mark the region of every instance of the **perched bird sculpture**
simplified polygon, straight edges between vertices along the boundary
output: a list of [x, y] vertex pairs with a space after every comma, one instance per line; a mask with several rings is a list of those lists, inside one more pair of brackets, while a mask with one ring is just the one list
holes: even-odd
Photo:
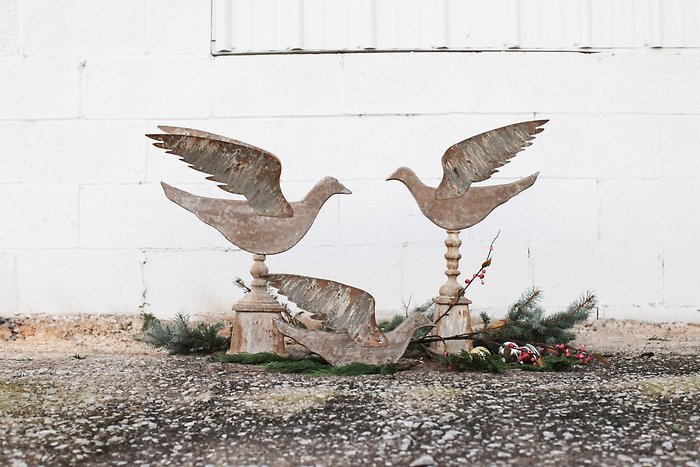
[[472, 183], [487, 180], [522, 149], [530, 145], [535, 135], [544, 130], [540, 127], [548, 121], [546, 120], [517, 123], [483, 133], [459, 142], [447, 149], [442, 158], [443, 174], [442, 180], [437, 188], [429, 187], [422, 182], [411, 169], [404, 167], [398, 169], [386, 180], [399, 180], [407, 186], [424, 215], [438, 226], [448, 230], [461, 230], [472, 226], [481, 221], [497, 207], [531, 186], [536, 180], [538, 173], [509, 184], [480, 187], [471, 187]]
[[423, 327], [432, 327], [430, 320], [420, 313], [413, 313], [393, 331], [383, 333], [377, 326], [375, 315], [375, 300], [370, 294], [360, 289], [329, 280], [289, 274], [271, 274], [267, 276], [268, 283], [301, 309], [313, 313], [315, 319], [321, 320], [328, 331], [304, 329], [276, 319], [275, 324], [279, 331], [336, 366], [357, 362], [380, 365], [390, 363], [396, 363], [404, 353], [415, 331]]
[[[474, 136], [449, 147], [442, 157], [443, 176], [441, 182], [436, 188], [425, 185], [411, 169], [404, 167], [398, 169], [386, 180], [398, 180], [406, 185], [422, 212], [430, 221], [447, 231], [445, 258], [447, 262], [447, 282], [440, 287], [439, 295], [432, 300], [436, 305], [434, 313], [436, 327], [434, 332], [441, 336], [442, 332], [457, 334], [472, 332], [468, 306], [471, 302], [462, 295], [463, 289], [457, 281], [461, 242], [459, 232], [476, 224], [486, 218], [494, 209], [533, 185], [537, 178], [536, 173], [512, 183], [479, 187], [471, 186], [476, 182], [487, 180], [520, 151], [530, 145], [535, 136], [542, 131], [547, 120], [537, 120], [513, 124]], [[469, 350], [471, 343], [434, 343], [435, 351], [450, 351]]]
[[[162, 182], [165, 194], [169, 199], [192, 213], [224, 235], [230, 242], [242, 249], [254, 254], [252, 290], [234, 306], [234, 311], [267, 313], [280, 311], [284, 308], [267, 293], [265, 255], [281, 253], [291, 248], [301, 240], [308, 231], [325, 202], [334, 194], [350, 194], [351, 192], [335, 178], [327, 177], [319, 181], [301, 201], [291, 203], [286, 200], [280, 186], [281, 164], [278, 158], [269, 152], [238, 140], [194, 129], [165, 126], [158, 126], [165, 134], [147, 134], [148, 137], [157, 141], [154, 145], [178, 156], [192, 168], [209, 175], [206, 179], [218, 182], [220, 188], [228, 192], [245, 196], [246, 200], [217, 199], [194, 195]], [[277, 339], [273, 349], [256, 344], [275, 332], [270, 321], [267, 330], [255, 331], [253, 324], [237, 326], [235, 321], [231, 351], [276, 351], [281, 354], [282, 338]], [[251, 317], [251, 323], [259, 324], [265, 320]]]
[[162, 183], [165, 194], [172, 201], [198, 216], [201, 220], [215, 228], [235, 245], [249, 252], [262, 255], [275, 254], [288, 250], [302, 239], [309, 229], [324, 203], [334, 194], [350, 194], [351, 192], [335, 178], [327, 177], [318, 182], [302, 201], [290, 203], [285, 199], [280, 187], [281, 163], [276, 156], [260, 148], [226, 137], [194, 129], [159, 126], [167, 134], [150, 134], [146, 136], [158, 141], [153, 145], [178, 156], [195, 170], [209, 174], [207, 179], [219, 182], [219, 187], [227, 192], [244, 195], [247, 201], [200, 197]]

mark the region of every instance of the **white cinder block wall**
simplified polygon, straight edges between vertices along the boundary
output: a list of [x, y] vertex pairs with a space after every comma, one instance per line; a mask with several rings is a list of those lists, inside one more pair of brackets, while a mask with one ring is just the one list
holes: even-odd
[[588, 288], [599, 294], [601, 317], [700, 321], [700, 49], [624, 49], [597, 53], [521, 52], [210, 56], [211, 15], [209, 3], [179, 0], [117, 1], [0, 0], [0, 313], [136, 313], [145, 309], [166, 317], [182, 310], [196, 315], [224, 314], [241, 294], [232, 283], [236, 276], [247, 277], [251, 256], [232, 247], [218, 233], [166, 199], [158, 185], [161, 180], [198, 193], [227, 196], [181, 162], [152, 147], [144, 135], [162, 124], [191, 126], [235, 137], [275, 152], [283, 162], [283, 189], [290, 199], [299, 199], [324, 175], [338, 176], [355, 194], [335, 197], [324, 207], [310, 232], [295, 249], [267, 260], [271, 270], [328, 277], [361, 287], [374, 294], [381, 311], [400, 310], [403, 302], [419, 303], [433, 296], [444, 280], [444, 233], [422, 216], [403, 185], [383, 180], [399, 165], [411, 166], [425, 181], [437, 183], [441, 174], [440, 157], [447, 146], [481, 131], [532, 118], [550, 118], [544, 133], [493, 180], [501, 182], [541, 171], [535, 187], [495, 211], [487, 220], [462, 233], [462, 271], [471, 271], [480, 263], [494, 234], [501, 230], [485, 285], [469, 289], [475, 308], [499, 314], [526, 288], [536, 284], [544, 289], [548, 308], [556, 311]]

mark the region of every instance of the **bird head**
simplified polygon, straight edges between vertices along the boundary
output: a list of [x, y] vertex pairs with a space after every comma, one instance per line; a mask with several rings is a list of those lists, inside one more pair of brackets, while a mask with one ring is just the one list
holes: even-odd
[[336, 194], [352, 194], [352, 192], [339, 181], [333, 177], [327, 177], [323, 179], [323, 182], [327, 187], [331, 193]]
[[413, 173], [410, 168], [404, 167], [400, 167], [394, 171], [390, 176], [386, 178], [386, 181], [395, 180], [401, 181], [405, 183], [409, 179]]

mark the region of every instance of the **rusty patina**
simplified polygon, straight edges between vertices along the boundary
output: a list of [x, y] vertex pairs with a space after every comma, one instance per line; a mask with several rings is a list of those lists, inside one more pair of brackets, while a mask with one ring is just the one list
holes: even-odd
[[[439, 295], [432, 300], [436, 305], [435, 314], [436, 324], [435, 333], [442, 336], [472, 332], [469, 310], [470, 301], [465, 297], [460, 297], [463, 288], [458, 284], [460, 252], [459, 232], [483, 220], [497, 207], [532, 186], [537, 179], [538, 173], [508, 184], [479, 187], [472, 186], [472, 183], [487, 180], [521, 150], [531, 145], [531, 140], [542, 131], [547, 119], [517, 123], [485, 132], [452, 145], [442, 156], [443, 177], [438, 187], [434, 188], [424, 184], [412, 170], [406, 167], [400, 167], [386, 180], [398, 180], [406, 185], [424, 215], [431, 221], [447, 231], [445, 258], [447, 262], [445, 273], [448, 281], [440, 288]], [[454, 352], [470, 349], [471, 342], [465, 342], [448, 346], [438, 343], [433, 346], [438, 351]]]
[[325, 202], [334, 194], [350, 194], [351, 192], [335, 178], [327, 177], [319, 181], [301, 201], [290, 203], [283, 196], [280, 185], [281, 164], [278, 158], [267, 151], [234, 139], [194, 129], [162, 126], [166, 134], [151, 134], [147, 136], [158, 141], [154, 145], [180, 157], [194, 169], [210, 175], [207, 179], [220, 183], [219, 187], [228, 192], [245, 195], [246, 201], [210, 198], [194, 195], [162, 182], [163, 190], [169, 199], [189, 211], [220, 232], [232, 243], [242, 249], [254, 254], [253, 258], [251, 291], [233, 307], [232, 335], [230, 352], [273, 352], [284, 355], [283, 339], [272, 322], [284, 309], [267, 291], [265, 255], [281, 253], [295, 246], [307, 233]]
[[261, 216], [245, 201], [211, 198], [195, 195], [163, 183], [162, 184], [165, 194], [170, 200], [196, 215], [201, 220], [216, 229], [233, 244], [246, 251], [256, 254], [268, 255], [281, 253], [291, 248], [299, 242], [309, 230], [321, 208], [333, 194], [350, 194], [351, 192], [336, 179], [331, 177], [326, 177], [317, 183], [310, 191], [303, 200], [290, 204], [294, 214], [290, 217], [281, 217]]
[[435, 193], [437, 199], [461, 198], [467, 191], [472, 183], [486, 180], [499, 170], [496, 169], [504, 165], [521, 150], [531, 145], [535, 135], [543, 131], [542, 127], [549, 120], [537, 120], [517, 123], [491, 130], [469, 138], [453, 145], [445, 152], [441, 160], [443, 169], [443, 177]]
[[537, 178], [538, 172], [518, 181], [506, 184], [480, 187], [471, 187], [462, 197], [447, 199], [438, 199], [436, 195], [436, 189], [423, 184], [413, 171], [405, 167], [401, 167], [386, 180], [398, 180], [405, 184], [413, 196], [421, 211], [428, 219], [440, 227], [447, 230], [461, 230], [472, 226], [483, 220], [497, 207], [533, 185]]
[[207, 179], [220, 183], [219, 187], [227, 192], [244, 195], [252, 209], [261, 216], [284, 217], [293, 217], [293, 209], [285, 198], [280, 188], [281, 162], [276, 156], [269, 152], [238, 140], [195, 129], [164, 126], [158, 127], [169, 134], [151, 134], [145, 135], [157, 141], [154, 146], [164, 149], [170, 154], [176, 154], [193, 169], [208, 174]]
[[321, 320], [326, 330], [311, 330], [299, 328], [279, 320], [274, 321], [277, 328], [284, 335], [293, 339], [311, 351], [320, 355], [333, 365], [342, 365], [357, 362], [372, 364], [396, 363], [401, 357], [416, 329], [433, 325], [424, 315], [417, 313], [410, 316], [394, 331], [383, 333], [378, 327], [376, 323], [374, 298], [366, 291], [330, 280], [289, 274], [272, 274], [267, 276], [269, 283], [301, 309], [313, 313], [315, 318]]
[[277, 290], [279, 294], [285, 296], [301, 309], [314, 313], [314, 318], [322, 321], [325, 328], [337, 331], [346, 331], [358, 345], [365, 347], [382, 347], [387, 345], [387, 340], [377, 325], [375, 317], [375, 300], [370, 294], [360, 289], [329, 280], [290, 274], [270, 274], [266, 276], [269, 284]]
[[387, 345], [383, 347], [364, 347], [359, 345], [345, 332], [334, 332], [316, 331], [299, 328], [279, 320], [274, 321], [279, 332], [301, 344], [309, 350], [319, 355], [334, 366], [341, 366], [359, 362], [368, 364], [379, 365], [397, 363], [403, 355], [415, 331], [420, 328], [433, 326], [430, 320], [421, 313], [413, 313], [394, 330], [386, 333]]

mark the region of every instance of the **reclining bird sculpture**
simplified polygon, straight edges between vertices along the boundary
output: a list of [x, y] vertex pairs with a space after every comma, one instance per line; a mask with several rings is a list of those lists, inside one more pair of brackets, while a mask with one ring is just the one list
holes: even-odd
[[[334, 194], [352, 194], [349, 190], [335, 178], [327, 177], [319, 181], [301, 201], [289, 203], [285, 198], [280, 187], [281, 164], [279, 159], [269, 152], [238, 140], [194, 129], [166, 126], [158, 126], [165, 134], [149, 134], [145, 136], [158, 141], [153, 145], [179, 157], [193, 169], [208, 174], [208, 179], [219, 183], [219, 187], [228, 192], [245, 196], [246, 200], [215, 199], [195, 195], [161, 182], [167, 197], [224, 235], [231, 243], [253, 254], [254, 263], [251, 272], [253, 279], [251, 292], [233, 307], [234, 311], [267, 313], [280, 311], [284, 308], [267, 293], [265, 255], [278, 254], [291, 248], [299, 242], [308, 231], [325, 202]], [[231, 351], [271, 351], [284, 352], [280, 337], [274, 349], [266, 348], [260, 342], [274, 330], [270, 321], [268, 330], [256, 331], [253, 325], [238, 328], [235, 319]]]
[[314, 318], [322, 320], [325, 327], [330, 331], [304, 329], [276, 319], [275, 324], [279, 331], [320, 356], [334, 366], [345, 365], [355, 362], [379, 365], [398, 362], [405, 351], [415, 331], [423, 327], [432, 327], [430, 320], [421, 313], [414, 313], [401, 323], [396, 329], [385, 334], [377, 326], [375, 315], [375, 300], [370, 294], [360, 289], [329, 280], [290, 274], [271, 274], [266, 277], [270, 285], [300, 308], [315, 314]]
[[[458, 334], [471, 332], [471, 327], [468, 306], [471, 302], [461, 295], [463, 289], [457, 281], [461, 242], [459, 232], [476, 224], [486, 218], [494, 209], [533, 185], [537, 177], [536, 173], [512, 183], [474, 188], [473, 183], [487, 180], [520, 151], [529, 146], [536, 135], [541, 132], [547, 120], [536, 120], [513, 124], [485, 132], [450, 146], [442, 157], [443, 177], [437, 188], [425, 185], [412, 170], [406, 167], [399, 167], [387, 180], [398, 180], [406, 185], [422, 212], [430, 221], [447, 231], [446, 247], [447, 281], [439, 290], [439, 296], [433, 299], [436, 306], [435, 313], [436, 333], [449, 332]], [[450, 346], [456, 350], [458, 344], [467, 346], [471, 344], [436, 343], [436, 351], [447, 351]], [[452, 314], [449, 320], [442, 320], [455, 305], [463, 306]]]

